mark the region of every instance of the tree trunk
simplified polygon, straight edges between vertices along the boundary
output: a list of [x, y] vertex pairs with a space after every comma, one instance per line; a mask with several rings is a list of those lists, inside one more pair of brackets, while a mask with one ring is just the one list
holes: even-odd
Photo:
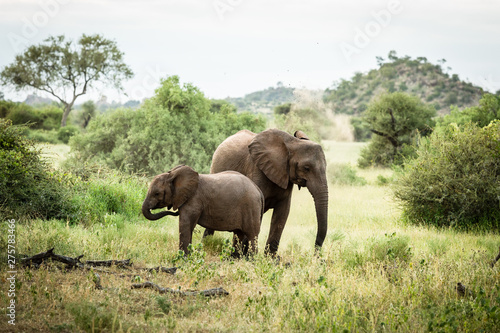
[[65, 106], [61, 122], [61, 127], [65, 127], [67, 123], [67, 118], [70, 112], [73, 105], [73, 103], [68, 103], [63, 105]]

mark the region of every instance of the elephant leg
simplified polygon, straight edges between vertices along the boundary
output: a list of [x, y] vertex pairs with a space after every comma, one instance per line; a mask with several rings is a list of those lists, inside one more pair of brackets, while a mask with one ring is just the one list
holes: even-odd
[[192, 236], [195, 225], [196, 226], [198, 218], [195, 218], [184, 215], [180, 215], [179, 220], [179, 249], [183, 251], [186, 256], [189, 252], [188, 249], [189, 244], [191, 244], [192, 240]]
[[291, 201], [291, 195], [282, 201], [274, 207], [271, 222], [269, 235], [266, 243], [265, 252], [266, 254], [270, 254], [273, 256], [275, 256], [278, 250], [279, 245], [283, 230], [287, 221], [290, 209]]
[[203, 236], [204, 239], [205, 237], [214, 235], [214, 233], [215, 231], [211, 229], [207, 229], [209, 228], [205, 229]]

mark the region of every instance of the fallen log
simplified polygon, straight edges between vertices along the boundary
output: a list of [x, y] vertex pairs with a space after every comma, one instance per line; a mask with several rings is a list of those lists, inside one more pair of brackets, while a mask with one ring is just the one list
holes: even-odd
[[60, 262], [66, 264], [69, 268], [83, 266], [83, 263], [79, 260], [84, 256], [83, 254], [77, 257], [70, 257], [57, 254], [54, 253], [54, 248], [52, 248], [47, 251], [39, 253], [30, 257], [22, 258], [21, 257], [20, 261], [23, 266], [33, 266], [31, 265], [39, 266], [45, 261], [49, 259]]
[[230, 294], [222, 288], [214, 288], [206, 290], [198, 291], [183, 291], [170, 288], [165, 288], [161, 287], [154, 283], [148, 281], [143, 283], [137, 284], [132, 284], [131, 288], [133, 289], [146, 288], [150, 288], [154, 289], [160, 293], [160, 294], [164, 294], [168, 293], [176, 295], [185, 296], [192, 296], [201, 295], [206, 297], [221, 296], [225, 296]]
[[[36, 254], [30, 257], [20, 259], [21, 264], [24, 266], [30, 266], [34, 265], [36, 267], [40, 266], [45, 261], [49, 259], [66, 264], [68, 268], [76, 268], [89, 269], [89, 267], [99, 267], [101, 266], [110, 267], [114, 265], [121, 268], [128, 267], [132, 267], [131, 259], [121, 260], [89, 260], [82, 262], [80, 259], [84, 256], [83, 254], [77, 257], [71, 257], [57, 254], [53, 252], [55, 248], [52, 248], [47, 251]], [[138, 270], [142, 270], [150, 272], [156, 271], [157, 272], [162, 272], [170, 274], [175, 274], [177, 267], [168, 268], [159, 266], [158, 267], [148, 268], [137, 268]], [[95, 269], [97, 271], [104, 273], [109, 273], [114, 274], [116, 273]]]
[[167, 267], [157, 266], [159, 267], [149, 268], [141, 268], [142, 270], [146, 270], [149, 272], [154, 272], [152, 271], [161, 272], [159, 271], [170, 274], [175, 274], [177, 270], [177, 267], [165, 268]]
[[94, 266], [104, 266], [109, 267], [113, 265], [120, 267], [127, 266], [132, 266], [131, 259], [127, 259], [125, 260], [87, 260], [84, 264], [96, 267]]

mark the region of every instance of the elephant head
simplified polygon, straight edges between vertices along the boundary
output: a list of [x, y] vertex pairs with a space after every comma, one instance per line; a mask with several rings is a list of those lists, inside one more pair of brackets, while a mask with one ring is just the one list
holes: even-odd
[[142, 208], [142, 212], [145, 217], [150, 220], [156, 220], [168, 215], [178, 216], [178, 212], [163, 211], [155, 214], [151, 212], [152, 209], [167, 208], [177, 210], [196, 193], [198, 187], [199, 177], [198, 173], [188, 166], [178, 166], [170, 171], [159, 175], [154, 178], [150, 184], [146, 198], [143, 203]]
[[293, 136], [285, 132], [274, 129], [270, 129], [256, 135], [248, 147], [250, 152], [251, 157], [256, 165], [266, 176], [271, 181], [283, 189], [287, 189], [290, 182], [300, 187], [307, 187], [314, 199], [318, 228], [315, 246], [321, 247], [327, 234], [328, 214], [328, 187], [326, 173], [326, 160], [322, 147], [318, 144], [312, 141], [301, 131], [297, 131]]

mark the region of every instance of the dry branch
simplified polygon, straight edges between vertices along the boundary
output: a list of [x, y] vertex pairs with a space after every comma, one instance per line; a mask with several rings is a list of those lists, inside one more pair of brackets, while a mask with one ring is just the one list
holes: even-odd
[[95, 266], [104, 266], [109, 267], [113, 265], [120, 267], [127, 266], [132, 266], [131, 259], [127, 259], [125, 260], [89, 260], [85, 262], [86, 265]]
[[[94, 268], [101, 266], [109, 267], [113, 265], [123, 268], [132, 266], [131, 259], [121, 260], [90, 260], [83, 262], [79, 260], [84, 256], [83, 254], [74, 258], [53, 253], [54, 248], [52, 248], [47, 251], [36, 254], [30, 257], [22, 258], [20, 261], [23, 266], [33, 266], [38, 267], [44, 262], [50, 259], [56, 261], [66, 264], [68, 268], [76, 268], [89, 269], [90, 267], [95, 271], [106, 273], [114, 274], [116, 273]], [[148, 268], [136, 268], [150, 272], [154, 271], [158, 272], [162, 272], [170, 274], [175, 274], [177, 267], [168, 268], [159, 266], [158, 267]], [[124, 277], [133, 276], [137, 276], [133, 274], [125, 274]]]
[[193, 296], [200, 295], [208, 297], [219, 296], [225, 296], [230, 294], [222, 288], [214, 288], [206, 290], [198, 291], [185, 291], [177, 290], [169, 288], [163, 288], [151, 282], [148, 281], [143, 283], [138, 284], [134, 284], [130, 287], [133, 289], [144, 288], [151, 288], [157, 290], [161, 294], [170, 293], [175, 295], [186, 296]]
[[177, 270], [177, 267], [165, 268], [167, 267], [157, 266], [159, 267], [149, 268], [141, 268], [142, 270], [146, 270], [149, 272], [154, 272], [152, 271], [161, 272], [159, 271], [170, 274], [175, 274]]

